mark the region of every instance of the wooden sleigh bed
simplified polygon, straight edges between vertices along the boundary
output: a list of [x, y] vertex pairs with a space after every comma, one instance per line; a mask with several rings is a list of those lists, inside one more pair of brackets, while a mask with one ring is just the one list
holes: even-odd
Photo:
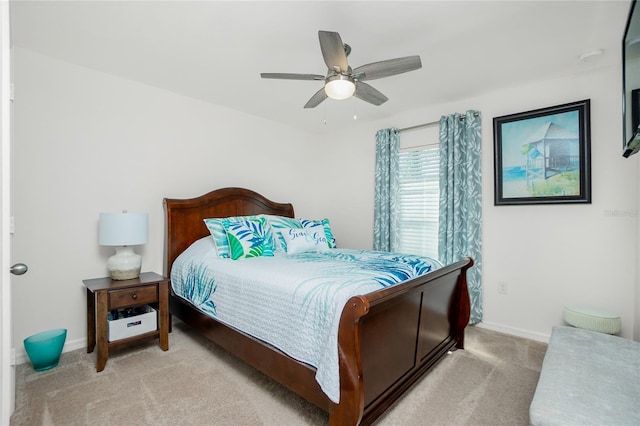
[[[170, 299], [170, 314], [175, 316], [223, 348], [282, 384], [328, 413], [330, 425], [346, 425], [371, 424], [450, 350], [464, 347], [464, 330], [469, 320], [470, 310], [465, 271], [474, 264], [470, 257], [409, 281], [361, 296], [352, 297], [342, 311], [338, 334], [338, 344], [340, 379], [340, 403], [334, 403], [324, 394], [315, 379], [315, 368], [292, 358], [274, 347], [236, 329], [228, 326], [203, 313], [171, 292]], [[193, 199], [165, 199], [166, 219], [166, 257], [165, 274], [169, 276], [174, 259], [195, 241], [210, 234], [203, 222], [205, 218], [266, 214], [295, 217], [292, 204], [276, 203], [251, 190], [239, 188], [222, 188]]]

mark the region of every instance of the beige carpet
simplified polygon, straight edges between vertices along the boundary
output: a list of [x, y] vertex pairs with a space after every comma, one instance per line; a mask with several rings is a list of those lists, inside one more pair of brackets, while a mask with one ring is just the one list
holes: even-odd
[[[195, 333], [177, 321], [170, 336], [170, 350], [164, 353], [154, 341], [111, 354], [104, 372], [95, 373], [95, 355], [79, 350], [62, 354], [60, 364], [47, 372], [36, 373], [29, 363], [18, 366], [16, 374], [16, 410], [10, 425], [318, 425], [327, 424], [327, 415], [262, 374], [244, 364]], [[475, 327], [468, 327], [466, 350], [454, 352], [443, 360], [382, 418], [376, 424], [384, 425], [529, 425], [528, 413], [546, 348], [545, 344], [489, 331]]]

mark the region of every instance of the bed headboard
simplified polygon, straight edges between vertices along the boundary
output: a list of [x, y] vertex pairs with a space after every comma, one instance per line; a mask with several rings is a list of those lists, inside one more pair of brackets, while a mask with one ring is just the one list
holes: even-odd
[[264, 214], [270, 214], [290, 217], [294, 217], [294, 209], [292, 204], [274, 202], [251, 190], [240, 188], [229, 187], [215, 190], [199, 197], [188, 199], [164, 199], [166, 216], [165, 255], [165, 276], [169, 276], [172, 264], [176, 257], [197, 240], [208, 235], [209, 232], [202, 219], [209, 218]]

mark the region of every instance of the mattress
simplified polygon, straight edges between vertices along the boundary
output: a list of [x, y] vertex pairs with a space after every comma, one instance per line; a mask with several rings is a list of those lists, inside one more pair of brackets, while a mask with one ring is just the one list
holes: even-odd
[[344, 249], [335, 249], [288, 254], [282, 253], [275, 256], [236, 260], [222, 259], [217, 257], [212, 238], [206, 237], [194, 243], [175, 260], [171, 273], [171, 284], [175, 294], [187, 300], [199, 309], [218, 320], [266, 342], [274, 346], [293, 358], [316, 368], [316, 379], [325, 394], [335, 403], [339, 402], [340, 388], [337, 340], [340, 316], [345, 304], [352, 296], [365, 294], [415, 278], [442, 266], [436, 259], [384, 252]]

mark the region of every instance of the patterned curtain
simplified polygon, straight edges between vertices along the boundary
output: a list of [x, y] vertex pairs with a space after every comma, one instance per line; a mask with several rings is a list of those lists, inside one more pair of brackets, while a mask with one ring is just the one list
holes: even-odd
[[482, 265], [481, 252], [481, 222], [482, 214], [481, 179], [481, 116], [479, 112], [469, 110], [465, 115], [457, 114], [440, 117], [440, 210], [439, 239], [439, 259], [447, 265], [467, 256], [473, 258], [475, 264], [468, 272], [467, 276], [471, 306], [470, 324], [475, 324], [483, 320], [481, 276]]
[[399, 131], [393, 128], [379, 130], [376, 134], [376, 157], [375, 180], [374, 221], [374, 233], [373, 250], [390, 251], [395, 238], [394, 234], [396, 217], [395, 213], [396, 197], [398, 190], [398, 168], [399, 146]]

